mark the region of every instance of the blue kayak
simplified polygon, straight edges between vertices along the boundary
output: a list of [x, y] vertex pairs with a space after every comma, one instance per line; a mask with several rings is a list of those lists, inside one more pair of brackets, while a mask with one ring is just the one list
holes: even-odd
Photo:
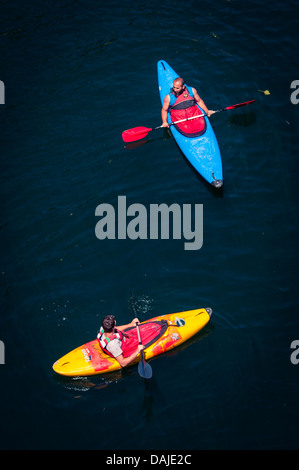
[[[170, 126], [171, 132], [177, 144], [187, 159], [195, 169], [208, 183], [217, 188], [222, 187], [223, 183], [222, 162], [218, 143], [208, 117], [204, 116], [204, 120], [206, 121], [205, 130], [202, 135], [195, 137], [188, 137], [182, 134], [174, 125]], [[157, 65], [158, 71], [158, 80], [161, 103], [163, 104], [165, 96], [169, 93], [175, 79], [180, 76], [163, 60], [160, 60]], [[168, 113], [168, 123], [171, 123], [170, 113]], [[203, 113], [205, 112], [197, 105]]]

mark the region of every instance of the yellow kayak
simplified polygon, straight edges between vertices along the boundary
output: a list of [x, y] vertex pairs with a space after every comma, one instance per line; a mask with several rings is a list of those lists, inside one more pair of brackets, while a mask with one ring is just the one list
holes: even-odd
[[[143, 351], [145, 361], [146, 360], [170, 350], [182, 344], [201, 330], [209, 321], [212, 314], [212, 309], [208, 308], [201, 308], [182, 312], [158, 316], [139, 324], [142, 344], [146, 347]], [[73, 350], [59, 359], [53, 364], [53, 368], [56, 373], [66, 376], [88, 376], [106, 373], [121, 369], [121, 367], [117, 360], [109, 356], [101, 348], [96, 338]], [[149, 338], [148, 331], [157, 330], [156, 338]], [[130, 365], [137, 364], [140, 360], [140, 353], [135, 360], [130, 363]], [[136, 328], [130, 328], [124, 332], [135, 334]]]

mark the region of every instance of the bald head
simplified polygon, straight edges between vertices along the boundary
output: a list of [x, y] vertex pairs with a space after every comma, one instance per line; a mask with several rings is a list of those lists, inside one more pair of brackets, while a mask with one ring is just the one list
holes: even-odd
[[179, 77], [178, 77], [174, 80], [173, 85], [173, 92], [174, 92], [176, 96], [178, 96], [183, 92], [185, 88], [184, 86], [184, 82], [183, 78]]
[[183, 78], [179, 77], [177, 77], [174, 81], [173, 86], [176, 87], [178, 86], [181, 87], [184, 85], [184, 82]]

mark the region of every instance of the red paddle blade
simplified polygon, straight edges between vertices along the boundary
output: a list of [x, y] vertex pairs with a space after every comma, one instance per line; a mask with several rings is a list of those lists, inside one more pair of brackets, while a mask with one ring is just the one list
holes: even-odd
[[255, 100], [252, 100], [250, 101], [238, 104], [233, 105], [226, 108], [226, 110], [232, 109], [243, 106], [248, 105], [251, 103], [255, 102]]
[[127, 130], [126, 130], [122, 133], [122, 137], [125, 143], [126, 142], [131, 142], [142, 139], [143, 138], [151, 131], [152, 131], [152, 128], [149, 128], [140, 126], [135, 128], [134, 128]]

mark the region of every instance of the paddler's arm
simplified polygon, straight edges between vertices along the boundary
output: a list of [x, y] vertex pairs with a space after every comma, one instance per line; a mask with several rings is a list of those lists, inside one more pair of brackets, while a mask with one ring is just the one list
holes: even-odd
[[169, 125], [167, 121], [167, 117], [170, 100], [170, 96], [167, 94], [165, 97], [163, 105], [161, 112], [162, 122], [162, 126], [165, 127], [169, 127]]
[[125, 330], [126, 329], [131, 327], [135, 327], [136, 325], [136, 323], [140, 323], [140, 322], [138, 318], [134, 318], [131, 323], [125, 325], [117, 326], [116, 324], [116, 328], [121, 331]]
[[143, 345], [138, 345], [138, 346], [134, 353], [128, 357], [124, 358], [123, 354], [120, 355], [115, 358], [119, 363], [122, 366], [120, 367], [124, 367], [126, 366], [136, 358], [141, 350], [145, 348], [144, 347]]
[[208, 109], [203, 100], [202, 100], [198, 94], [196, 89], [194, 88], [192, 88], [192, 89], [194, 96], [195, 99], [197, 103], [203, 110], [208, 116], [209, 117], [216, 111], [210, 110]]

